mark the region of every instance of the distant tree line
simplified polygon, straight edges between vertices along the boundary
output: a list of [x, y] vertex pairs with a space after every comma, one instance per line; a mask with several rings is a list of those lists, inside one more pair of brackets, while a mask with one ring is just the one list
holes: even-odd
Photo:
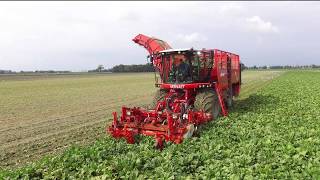
[[37, 70], [33, 72], [38, 73], [69, 73], [72, 71], [62, 71], [48, 70]]
[[[154, 67], [149, 63], [145, 64], [131, 65], [122, 65], [124, 64], [117, 65], [109, 69], [105, 69], [103, 65], [98, 65], [97, 69], [92, 70], [87, 71], [89, 72], [100, 72], [111, 73], [132, 72], [154, 72]], [[241, 68], [242, 69], [292, 69], [316, 69], [316, 68], [320, 69], [320, 65], [314, 65], [316, 64], [308, 65], [286, 65], [282, 66], [278, 65], [274, 66], [255, 66], [257, 65], [251, 66], [247, 66], [243, 64], [242, 63]], [[2, 70], [0, 68], [0, 74], [15, 74], [19, 73], [24, 74], [33, 73], [37, 73], [41, 74], [41, 73], [45, 74], [56, 73], [56, 74], [63, 73], [71, 73], [71, 71], [64, 71], [46, 70], [26, 71], [22, 71]]]
[[51, 73], [57, 73], [55, 74], [62, 73], [71, 73], [71, 71], [63, 71], [47, 70], [43, 70], [27, 71], [20, 71], [4, 70], [0, 70], [0, 74], [18, 74], [16, 73], [26, 74], [31, 73], [29, 74], [40, 73], [38, 74], [42, 73], [46, 74]]
[[154, 71], [154, 67], [151, 64], [147, 63], [147, 64], [131, 65], [122, 65], [122, 64], [114, 66], [111, 70], [111, 72], [152, 72]]
[[[102, 65], [99, 65], [97, 69], [89, 71], [90, 72], [110, 72], [114, 73], [123, 72], [152, 72], [154, 71], [154, 67], [149, 63], [145, 64], [135, 65], [122, 65], [124, 64], [117, 65], [109, 69], [104, 69]], [[281, 65], [273, 66], [265, 66], [267, 65], [261, 66], [255, 66], [257, 65], [251, 66], [246, 66], [245, 64], [241, 64], [241, 68], [242, 70], [247, 69], [307, 69], [320, 68], [320, 65], [313, 65], [315, 64], [309, 65], [301, 65], [303, 66], [295, 65], [287, 65], [279, 66]]]
[[12, 74], [16, 73], [16, 72], [9, 70], [0, 70], [0, 74]]
[[281, 65], [269, 66], [265, 66], [267, 65], [261, 66], [255, 66], [257, 65], [251, 66], [247, 66], [243, 65], [242, 68], [245, 69], [313, 69], [320, 68], [320, 65], [316, 65], [312, 64], [313, 65], [287, 65], [279, 66]]
[[135, 65], [137, 64], [131, 65], [122, 65], [124, 64], [117, 65], [109, 69], [105, 69], [103, 66], [104, 65], [98, 65], [98, 67], [97, 68], [93, 70], [89, 70], [88, 72], [110, 72], [114, 73], [125, 72], [152, 72], [154, 71], [154, 67], [149, 63], [145, 64], [141, 64]]

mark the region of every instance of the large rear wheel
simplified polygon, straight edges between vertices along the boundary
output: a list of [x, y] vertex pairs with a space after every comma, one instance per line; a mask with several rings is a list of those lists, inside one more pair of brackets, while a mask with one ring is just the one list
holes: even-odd
[[218, 97], [216, 93], [213, 89], [202, 89], [197, 93], [194, 104], [194, 108], [197, 110], [202, 110], [206, 113], [210, 113], [214, 119], [218, 118], [221, 112], [221, 108]]

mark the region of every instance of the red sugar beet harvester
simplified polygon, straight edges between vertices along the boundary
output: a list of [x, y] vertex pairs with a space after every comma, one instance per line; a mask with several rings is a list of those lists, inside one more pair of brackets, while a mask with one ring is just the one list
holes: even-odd
[[113, 112], [113, 123], [105, 129], [115, 138], [125, 138], [129, 144], [135, 143], [135, 136], [141, 134], [155, 137], [155, 147], [162, 150], [165, 141], [171, 141], [178, 144], [182, 142], [185, 138], [189, 138], [198, 130], [201, 125], [215, 119], [220, 115], [227, 116], [229, 107], [232, 106], [233, 98], [239, 95], [241, 82], [241, 67], [239, 55], [216, 49], [208, 49], [196, 50], [192, 48], [188, 49], [173, 49], [165, 42], [159, 39], [139, 34], [132, 40], [136, 43], [144, 47], [149, 53], [148, 58], [155, 69], [155, 86], [160, 89], [156, 91], [152, 105], [147, 109], [136, 107], [130, 108], [126, 107], [122, 107], [121, 117], [118, 117], [116, 112]]

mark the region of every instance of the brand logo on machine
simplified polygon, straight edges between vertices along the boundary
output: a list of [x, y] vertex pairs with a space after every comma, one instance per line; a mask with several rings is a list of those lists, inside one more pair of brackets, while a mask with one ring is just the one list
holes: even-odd
[[175, 85], [170, 85], [170, 88], [177, 88], [181, 89], [185, 87], [185, 85], [173, 84]]

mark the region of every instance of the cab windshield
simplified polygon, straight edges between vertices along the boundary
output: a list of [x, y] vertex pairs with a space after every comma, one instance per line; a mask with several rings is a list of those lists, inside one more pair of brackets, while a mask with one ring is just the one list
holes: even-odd
[[197, 81], [198, 81], [199, 71], [199, 57], [195, 51], [177, 51], [179, 52], [174, 52], [162, 53], [159, 59], [161, 64], [161, 69], [159, 69], [160, 73], [160, 76], [162, 83], [180, 84], [183, 83], [191, 83]]
[[153, 60], [155, 64], [156, 69], [155, 73], [156, 79], [156, 84], [165, 83], [175, 84], [179, 84], [199, 82], [207, 82], [210, 78], [210, 74], [214, 64], [213, 51], [204, 51], [187, 50], [183, 51], [178, 51], [162, 52], [156, 56]]

